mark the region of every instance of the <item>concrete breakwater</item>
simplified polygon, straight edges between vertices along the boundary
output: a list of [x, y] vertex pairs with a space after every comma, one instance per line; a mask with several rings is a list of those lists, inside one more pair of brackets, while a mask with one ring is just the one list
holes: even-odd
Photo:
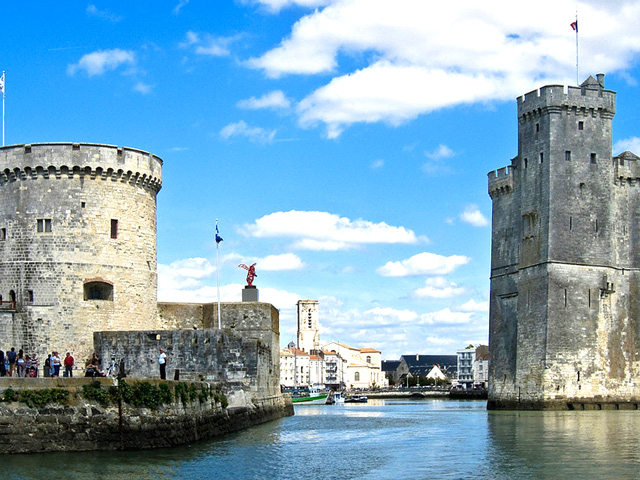
[[123, 450], [160, 448], [184, 444], [243, 429], [282, 417], [294, 415], [290, 398], [280, 395], [251, 399], [242, 404], [228, 406], [225, 395], [219, 387], [205, 382], [165, 382], [154, 380], [125, 380], [116, 388], [111, 378], [95, 380], [88, 378], [66, 379], [25, 379], [1, 378], [0, 384], [0, 453], [29, 453], [61, 451]]

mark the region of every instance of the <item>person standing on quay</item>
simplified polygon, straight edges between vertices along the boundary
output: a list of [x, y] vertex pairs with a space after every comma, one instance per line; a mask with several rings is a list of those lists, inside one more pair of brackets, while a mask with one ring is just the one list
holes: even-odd
[[66, 377], [73, 377], [73, 375], [74, 357], [69, 353], [71, 352], [67, 352], [64, 361], [65, 370], [63, 376]]
[[166, 365], [167, 357], [163, 349], [160, 349], [160, 353], [158, 359], [159, 366], [160, 370], [160, 379], [165, 380], [166, 380]]
[[60, 368], [61, 364], [61, 361], [57, 352], [53, 351], [55, 352], [52, 352], [51, 363], [52, 372], [51, 376], [54, 377], [59, 377]]
[[14, 370], [16, 364], [17, 354], [15, 351], [15, 347], [11, 347], [11, 350], [6, 355], [9, 362], [9, 371], [8, 376], [13, 377]]
[[6, 375], [5, 360], [5, 355], [3, 350], [1, 348], [0, 350], [0, 377], [4, 377]]

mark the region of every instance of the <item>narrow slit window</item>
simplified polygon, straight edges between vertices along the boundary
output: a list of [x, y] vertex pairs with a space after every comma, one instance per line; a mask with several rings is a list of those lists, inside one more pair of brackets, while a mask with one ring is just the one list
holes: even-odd
[[584, 123], [583, 121], [579, 121], [578, 124], [578, 130], [582, 131], [583, 129], [584, 131]]
[[538, 123], [536, 123], [536, 132], [537, 134], [540, 130], [540, 124]]
[[567, 291], [568, 290], [564, 289], [564, 306], [566, 309], [567, 305]]
[[524, 168], [526, 169], [528, 165], [528, 160], [526, 157], [524, 160]]
[[572, 217], [570, 217], [569, 220], [569, 229], [571, 232], [572, 228]]
[[5, 240], [6, 240], [6, 228], [0, 228], [0, 241]]
[[565, 151], [565, 161], [571, 161], [571, 151], [567, 151], [569, 150]]
[[111, 219], [111, 231], [110, 235], [112, 239], [116, 239], [118, 234], [118, 220], [116, 219]]
[[33, 303], [34, 301], [34, 294], [33, 290], [28, 290], [28, 301], [29, 303]]
[[591, 153], [590, 158], [591, 165], [592, 164], [596, 164], [596, 160], [597, 158], [596, 153]]
[[542, 164], [544, 160], [544, 156], [543, 152], [540, 152], [539, 158], [540, 160], [540, 164]]

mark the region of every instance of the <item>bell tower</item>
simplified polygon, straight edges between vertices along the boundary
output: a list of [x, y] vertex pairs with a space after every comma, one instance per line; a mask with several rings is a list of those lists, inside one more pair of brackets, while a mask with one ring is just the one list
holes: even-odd
[[318, 301], [309, 299], [297, 301], [298, 323], [297, 338], [298, 348], [308, 353], [312, 351], [320, 348], [319, 328], [318, 321]]

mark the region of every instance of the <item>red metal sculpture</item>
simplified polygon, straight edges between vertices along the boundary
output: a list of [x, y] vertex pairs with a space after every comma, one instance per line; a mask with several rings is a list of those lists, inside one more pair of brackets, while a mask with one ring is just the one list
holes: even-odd
[[246, 279], [247, 283], [248, 286], [252, 286], [253, 281], [254, 279], [257, 275], [255, 271], [255, 267], [256, 263], [255, 263], [250, 266], [249, 267], [244, 264], [239, 264], [238, 267], [246, 269], [248, 271]]

